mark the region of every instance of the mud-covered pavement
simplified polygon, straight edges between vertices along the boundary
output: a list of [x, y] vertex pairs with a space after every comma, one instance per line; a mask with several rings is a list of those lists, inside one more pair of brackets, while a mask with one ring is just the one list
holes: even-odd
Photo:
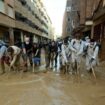
[[60, 74], [53, 72], [49, 71], [51, 72], [44, 73], [40, 73], [34, 74], [30, 72], [26, 73], [21, 75], [17, 73], [5, 74], [0, 76], [0, 105], [105, 105], [105, 79], [104, 75], [99, 75], [101, 74], [97, 72], [98, 78], [97, 76], [97, 80], [94, 80], [89, 74], [85, 74], [81, 75], [81, 77], [79, 81], [74, 75], [66, 75]]

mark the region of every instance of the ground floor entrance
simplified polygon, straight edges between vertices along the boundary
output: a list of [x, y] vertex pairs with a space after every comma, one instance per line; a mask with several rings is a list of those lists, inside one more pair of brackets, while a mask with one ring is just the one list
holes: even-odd
[[93, 37], [96, 41], [100, 42], [101, 46], [100, 53], [100, 57], [101, 61], [104, 61], [105, 59], [105, 21], [102, 22], [94, 26], [94, 32]]

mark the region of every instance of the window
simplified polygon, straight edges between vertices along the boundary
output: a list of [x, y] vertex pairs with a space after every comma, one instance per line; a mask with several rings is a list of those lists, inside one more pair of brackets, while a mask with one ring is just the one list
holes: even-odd
[[14, 12], [12, 7], [8, 5], [8, 16], [11, 16], [9, 17], [14, 18]]
[[67, 12], [70, 12], [71, 10], [71, 6], [68, 6], [66, 9]]
[[70, 28], [68, 26], [67, 31], [68, 32], [70, 32]]
[[68, 23], [70, 20], [70, 18], [68, 18]]
[[0, 12], [5, 13], [4, 3], [3, 0], [0, 0]]

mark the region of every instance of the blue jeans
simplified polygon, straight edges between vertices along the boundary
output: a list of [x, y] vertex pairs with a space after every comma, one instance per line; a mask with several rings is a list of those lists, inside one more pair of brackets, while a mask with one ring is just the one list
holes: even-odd
[[40, 58], [36, 57], [35, 56], [32, 60], [34, 64], [40, 64]]

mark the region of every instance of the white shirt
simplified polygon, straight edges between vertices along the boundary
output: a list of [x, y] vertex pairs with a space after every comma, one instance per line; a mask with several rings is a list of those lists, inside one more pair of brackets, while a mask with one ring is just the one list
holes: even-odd
[[12, 47], [14, 51], [14, 55], [16, 55], [20, 54], [21, 50], [19, 47], [15, 46], [9, 46]]
[[81, 54], [83, 51], [83, 42], [80, 40], [73, 39], [71, 42], [71, 50], [77, 53], [77, 54]]

